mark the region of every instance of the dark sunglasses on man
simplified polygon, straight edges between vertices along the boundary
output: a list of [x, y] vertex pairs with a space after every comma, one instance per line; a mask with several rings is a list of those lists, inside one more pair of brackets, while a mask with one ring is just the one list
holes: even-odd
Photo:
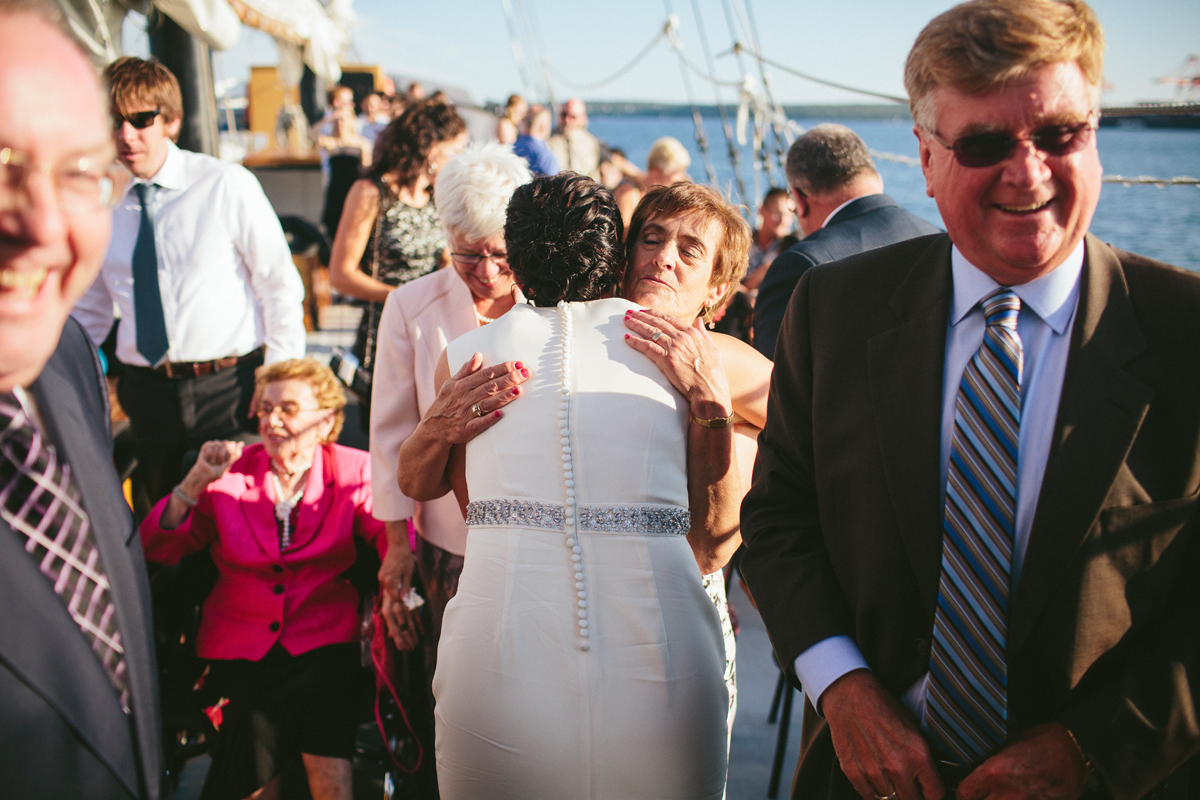
[[115, 112], [113, 116], [114, 128], [120, 128], [124, 122], [128, 122], [134, 129], [141, 130], [145, 129], [153, 125], [156, 118], [161, 112], [161, 109], [156, 109], [131, 113], [126, 116]]
[[1006, 132], [986, 132], [964, 136], [951, 143], [945, 141], [933, 130], [925, 129], [940, 145], [952, 151], [959, 164], [969, 168], [985, 168], [1001, 163], [1010, 157], [1020, 142], [1029, 141], [1035, 149], [1049, 156], [1064, 156], [1080, 151], [1091, 142], [1097, 124], [1090, 119], [1081, 123], [1052, 125], [1038, 129], [1028, 136], [1016, 137]]

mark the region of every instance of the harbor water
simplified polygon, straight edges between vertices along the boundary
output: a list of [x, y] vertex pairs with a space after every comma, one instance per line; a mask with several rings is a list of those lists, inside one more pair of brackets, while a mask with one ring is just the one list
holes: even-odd
[[[1125, 185], [1105, 183], [1090, 231], [1113, 246], [1200, 272], [1200, 186]], [[1147, 128], [1138, 126], [1104, 127], [1096, 133], [1105, 174], [1127, 177], [1149, 176], [1166, 179], [1182, 176], [1200, 177], [1200, 130]], [[674, 136], [688, 148], [692, 156], [691, 177], [697, 181], [706, 181], [706, 170], [696, 143], [692, 118], [676, 116], [593, 116], [589, 130], [612, 146], [621, 148], [633, 163], [643, 167], [651, 144], [661, 136]], [[857, 131], [871, 150], [915, 159], [919, 153], [911, 121], [863, 119], [800, 119], [796, 122], [806, 129], [821, 122], [839, 122]], [[935, 202], [926, 196], [923, 177], [919, 166], [876, 158], [876, 162], [885, 184], [885, 190], [905, 209], [943, 228]], [[710, 154], [719, 186], [738, 201], [738, 192], [720, 119], [715, 116], [704, 119]], [[754, 196], [753, 152], [749, 146], [738, 148], [747, 195]], [[774, 168], [770, 181], [760, 169], [758, 199], [770, 184], [783, 185], [782, 170]]]

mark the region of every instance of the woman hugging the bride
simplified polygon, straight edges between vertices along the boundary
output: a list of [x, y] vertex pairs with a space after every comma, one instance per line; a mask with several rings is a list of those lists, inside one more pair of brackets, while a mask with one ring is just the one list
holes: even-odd
[[440, 487], [456, 491], [470, 530], [458, 593], [447, 607], [435, 676], [437, 765], [441, 795], [448, 800], [519, 798], [720, 798], [725, 786], [728, 693], [723, 682], [724, 650], [718, 616], [701, 583], [689, 520], [709, 510], [689, 505], [687, 457], [690, 406], [641, 348], [628, 346], [627, 318], [641, 307], [613, 296], [623, 285], [622, 219], [608, 190], [587, 178], [565, 172], [518, 187], [509, 205], [505, 234], [509, 265], [529, 304], [517, 306], [501, 318], [452, 342], [442, 357], [434, 385], [440, 385], [479, 353], [487, 364], [513, 362], [531, 375], [519, 388], [521, 401], [505, 408], [506, 423], [490, 427], [465, 445], [455, 445]]

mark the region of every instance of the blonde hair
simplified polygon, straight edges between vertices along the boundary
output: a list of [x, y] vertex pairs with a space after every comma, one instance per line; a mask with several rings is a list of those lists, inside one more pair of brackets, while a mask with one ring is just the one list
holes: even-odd
[[647, 168], [657, 168], [663, 172], [669, 174], [686, 171], [691, 163], [690, 155], [685, 147], [677, 138], [667, 136], [659, 139], [652, 144], [647, 159]]
[[905, 84], [914, 121], [930, 131], [937, 124], [932, 91], [940, 85], [971, 96], [986, 93], [1013, 79], [1024, 77], [1039, 67], [1057, 63], [1077, 63], [1091, 90], [1093, 108], [1098, 104], [1103, 70], [1104, 32], [1093, 10], [1082, 0], [968, 0], [935, 17], [919, 34], [905, 64]]
[[339, 381], [330, 368], [313, 357], [306, 357], [275, 362], [259, 367], [255, 372], [255, 400], [251, 407], [256, 407], [258, 395], [266, 385], [274, 382], [292, 379], [304, 380], [310, 383], [320, 409], [331, 409], [335, 411], [333, 425], [325, 441], [330, 442], [336, 441], [344, 423], [344, 408], [347, 402], [345, 394]]

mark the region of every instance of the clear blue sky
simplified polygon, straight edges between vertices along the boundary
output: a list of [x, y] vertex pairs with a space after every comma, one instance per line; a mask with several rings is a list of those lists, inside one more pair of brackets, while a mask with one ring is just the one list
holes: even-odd
[[[667, 0], [681, 21], [680, 37], [691, 60], [705, 63], [695, 11], [697, 7], [714, 55], [729, 48], [731, 39], [724, 8], [748, 7], [756, 22], [764, 55], [798, 70], [839, 82], [888, 94], [903, 95], [902, 64], [913, 40], [925, 22], [954, 3], [940, 0]], [[498, 100], [522, 89], [501, 0], [461, 0], [406, 2], [395, 0], [355, 0], [360, 21], [350, 59], [382, 64], [389, 73], [417, 76], [466, 88], [477, 101]], [[666, 17], [666, 4], [651, 0], [511, 0], [520, 26], [522, 7], [538, 31], [544, 54], [563, 78], [582, 84], [602, 80], [630, 61], [661, 29]], [[1190, 53], [1200, 52], [1200, 2], [1190, 0], [1092, 0], [1107, 33], [1106, 76], [1112, 88], [1104, 97], [1105, 104], [1171, 99], [1173, 89], [1153, 83], [1156, 77], [1173, 73]], [[624, 77], [599, 89], [579, 91], [558, 80], [554, 88], [559, 99], [576, 94], [590, 100], [687, 101], [675, 53], [662, 42]], [[245, 28], [238, 46], [216, 57], [218, 77], [245, 79], [250, 65], [275, 63], [275, 47], [267, 36]], [[771, 68], [769, 75], [778, 99], [786, 103], [850, 103], [874, 101], [798, 79]], [[740, 74], [733, 56], [717, 59], [716, 74], [724, 80], [736, 80]], [[697, 102], [713, 103], [713, 87], [692, 75]], [[527, 63], [535, 60], [526, 36], [521, 41]], [[723, 102], [736, 102], [734, 90], [722, 89]]]

